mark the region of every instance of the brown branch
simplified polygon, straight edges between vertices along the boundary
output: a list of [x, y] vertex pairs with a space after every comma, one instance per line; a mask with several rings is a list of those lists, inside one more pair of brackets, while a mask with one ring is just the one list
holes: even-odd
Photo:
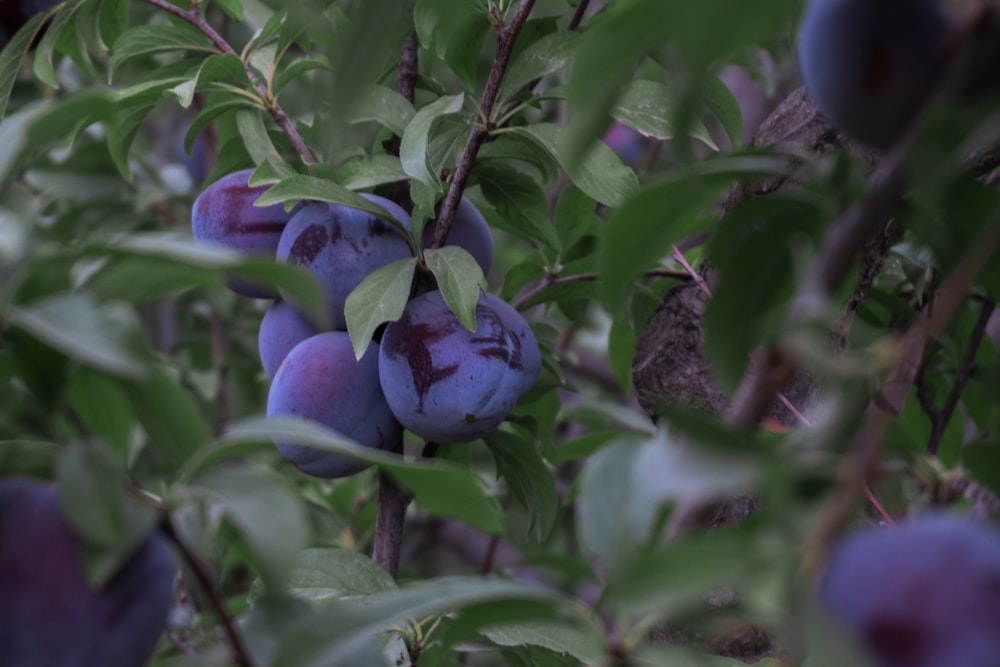
[[[287, 135], [293, 146], [305, 164], [315, 163], [315, 159], [291, 119], [285, 112], [275, 98], [269, 92], [266, 85], [260, 82], [257, 75], [249, 65], [244, 62], [244, 68], [248, 78], [279, 128]], [[187, 22], [207, 36], [216, 48], [223, 53], [233, 55], [239, 58], [239, 54], [199, 13], [197, 9], [185, 10], [165, 0], [144, 0], [149, 4], [175, 16]]]
[[573, 32], [578, 29], [585, 15], [591, 0], [581, 0], [577, 7], [573, 16], [567, 28], [568, 31]]
[[415, 32], [409, 34], [402, 45], [397, 76], [397, 91], [413, 105], [415, 99], [416, 81], [419, 73], [418, 60], [418, 49], [417, 36]]
[[979, 317], [974, 328], [961, 365], [959, 369], [954, 383], [939, 412], [938, 417], [933, 424], [931, 437], [928, 446], [929, 452], [933, 454], [937, 453], [945, 428], [956, 408], [963, 389], [976, 368], [975, 360], [976, 354], [981, 344], [986, 328], [995, 307], [995, 303], [991, 301], [985, 301], [982, 305]]
[[498, 20], [497, 44], [494, 58], [479, 106], [482, 117], [487, 123], [475, 123], [455, 170], [448, 192], [444, 200], [436, 223], [433, 248], [443, 247], [448, 235], [478, 152], [491, 128], [487, 127], [491, 117], [499, 92], [501, 82], [511, 56], [514, 44], [534, 4], [534, 0], [522, 0], [509, 25], [503, 27]]
[[236, 627], [234, 620], [227, 610], [210, 572], [203, 562], [190, 550], [177, 533], [173, 526], [169, 513], [163, 511], [160, 516], [159, 527], [166, 537], [173, 543], [196, 578], [210, 605], [219, 618], [231, 649], [233, 661], [241, 667], [256, 667], [250, 653]]
[[[372, 559], [395, 579], [398, 577], [402, 539], [406, 512], [412, 497], [384, 472], [379, 473], [379, 491]], [[438, 443], [428, 442], [422, 453], [422, 458], [433, 458], [438, 448]], [[403, 443], [401, 441], [395, 450], [401, 452]]]

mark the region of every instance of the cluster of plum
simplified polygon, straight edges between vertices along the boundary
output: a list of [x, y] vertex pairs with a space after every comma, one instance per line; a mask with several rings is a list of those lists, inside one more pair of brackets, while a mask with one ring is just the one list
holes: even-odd
[[[983, 40], [987, 51], [995, 49], [995, 35], [985, 34], [973, 35], [965, 23], [950, 18], [937, 0], [811, 0], [801, 22], [798, 41], [799, 66], [808, 92], [827, 119], [845, 133], [860, 141], [878, 148], [887, 148], [898, 140], [913, 123], [928, 100], [942, 85], [942, 79], [953, 63], [961, 41], [955, 37], [965, 30], [963, 37]], [[997, 89], [995, 61], [982, 63], [984, 70], [964, 73], [955, 90], [947, 91], [962, 98]], [[980, 27], [986, 26], [990, 16], [984, 14]]]
[[[346, 329], [345, 302], [354, 289], [376, 269], [412, 255], [410, 242], [397, 227], [365, 211], [338, 204], [304, 201], [287, 213], [281, 204], [255, 208], [254, 203], [267, 187], [249, 187], [250, 169], [219, 178], [196, 199], [192, 214], [193, 235], [197, 242], [219, 244], [246, 254], [262, 254], [310, 269], [323, 284], [333, 330], [323, 332], [288, 301], [276, 300], [262, 318], [258, 345], [263, 368], [271, 383], [267, 404], [268, 416], [294, 416], [321, 423], [367, 447], [389, 450], [399, 442], [404, 428], [427, 440], [448, 443], [470, 442], [491, 432], [508, 416], [517, 400], [532, 386], [541, 368], [541, 354], [529, 325], [514, 308], [493, 295], [479, 294], [474, 332], [461, 325], [439, 291], [427, 291], [410, 299], [399, 321], [391, 322], [358, 360]], [[487, 222], [471, 202], [463, 198], [446, 242], [464, 247], [487, 273], [492, 263], [494, 242]], [[342, 477], [359, 471], [364, 465], [334, 454], [288, 442], [276, 442], [279, 451], [305, 473], [322, 477]], [[410, 218], [395, 202], [365, 193], [364, 197], [382, 208], [409, 230]], [[228, 286], [241, 294], [259, 298], [278, 297], [262, 287], [231, 279]], [[421, 247], [430, 247], [435, 230], [433, 220], [424, 230]]]
[[149, 535], [101, 588], [91, 585], [84, 572], [82, 541], [64, 517], [55, 487], [32, 478], [12, 477], [0, 481], [0, 663], [7, 667], [138, 667], [149, 659], [163, 633], [173, 601], [174, 564], [167, 542], [157, 531]]
[[944, 514], [927, 516], [897, 527], [863, 530], [848, 537], [833, 554], [820, 590], [825, 606], [855, 640], [865, 647], [878, 667], [990, 667], [1000, 664], [1000, 533], [990, 526], [964, 518]]

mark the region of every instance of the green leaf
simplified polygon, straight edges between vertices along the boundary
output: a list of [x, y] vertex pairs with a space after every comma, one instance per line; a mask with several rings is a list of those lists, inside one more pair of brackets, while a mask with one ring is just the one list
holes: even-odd
[[693, 232], [701, 231], [717, 216], [706, 212], [728, 191], [734, 178], [749, 175], [781, 175], [789, 172], [787, 161], [763, 157], [748, 156], [735, 158], [728, 157], [705, 160], [690, 168], [673, 173], [661, 184], [644, 190], [611, 214], [601, 235], [596, 260], [608, 307], [613, 311], [625, 303], [625, 294], [630, 284], [645, 271], [656, 265], [675, 243]]
[[288, 592], [299, 598], [312, 602], [349, 599], [361, 596], [367, 596], [398, 589], [395, 580], [368, 556], [353, 550], [344, 548], [310, 548], [297, 553], [294, 568], [290, 574], [286, 585]]
[[270, 159], [274, 159], [280, 162], [282, 158], [273, 144], [269, 136], [260, 111], [246, 109], [235, 112], [236, 125], [248, 153], [256, 164], [264, 163]]
[[[670, 90], [665, 84], [653, 81], [640, 80], [629, 83], [611, 111], [611, 116], [645, 135], [661, 139], [670, 139], [674, 137], [675, 104], [671, 97]], [[693, 134], [715, 148], [707, 129], [701, 124], [691, 129]]]
[[377, 122], [389, 129], [398, 136], [402, 136], [406, 128], [416, 113], [413, 106], [408, 100], [395, 90], [384, 86], [373, 86], [363, 87], [353, 105], [348, 109], [345, 121], [349, 123], [357, 123], [371, 121]]
[[99, 305], [87, 293], [65, 293], [46, 297], [32, 302], [25, 306], [10, 308], [6, 314], [8, 321], [72, 358], [118, 376], [133, 378], [143, 377], [147, 369], [145, 361], [136, 349], [140, 334], [139, 324], [132, 310], [122, 305]]
[[402, 621], [458, 612], [467, 607], [493, 602], [516, 600], [556, 603], [560, 600], [556, 594], [539, 587], [479, 577], [450, 577], [431, 580], [369, 597], [363, 605], [332, 604], [320, 614], [303, 620], [284, 637], [272, 664], [302, 667], [319, 667], [323, 665], [343, 664], [375, 634], [396, 626]]
[[15, 34], [0, 52], [0, 122], [4, 119], [11, 92], [17, 79], [22, 61], [48, 17], [49, 13], [38, 13], [29, 19]]
[[125, 383], [127, 395], [136, 414], [156, 452], [157, 456], [172, 464], [178, 464], [211, 440], [212, 431], [211, 425], [191, 394], [166, 368], [154, 367], [144, 380]]
[[259, 465], [246, 464], [217, 470], [200, 478], [185, 491], [207, 499], [229, 518], [245, 540], [254, 555], [262, 576], [273, 587], [279, 587], [293, 571], [298, 553], [307, 546], [309, 539], [309, 528], [303, 504], [295, 490], [286, 480], [274, 471]]
[[490, 534], [499, 534], [504, 530], [499, 506], [486, 492], [478, 478], [469, 470], [444, 461], [407, 461], [400, 457], [359, 445], [332, 430], [311, 422], [282, 418], [278, 419], [253, 419], [242, 422], [230, 428], [221, 440], [226, 443], [276, 440], [290, 442], [339, 454], [353, 459], [378, 465], [412, 493], [420, 506], [439, 515], [456, 518]]
[[532, 81], [554, 73], [566, 67], [570, 62], [576, 45], [579, 39], [579, 34], [574, 32], [559, 31], [545, 36], [531, 44], [520, 53], [510, 64], [502, 79], [499, 96], [499, 106], [502, 106], [523, 87]]
[[85, 541], [85, 565], [90, 581], [100, 587], [108, 581], [148, 534], [156, 520], [155, 513], [147, 506], [130, 501], [125, 487], [125, 468], [99, 444], [70, 446], [60, 454], [56, 466], [56, 478], [60, 504], [65, 515]]
[[368, 212], [392, 224], [409, 238], [409, 231], [402, 221], [398, 221], [387, 211], [376, 204], [332, 181], [312, 176], [294, 175], [274, 185], [256, 200], [255, 206], [265, 206], [281, 202], [304, 199], [337, 203]]
[[236, 56], [232, 54], [212, 55], [203, 60], [194, 77], [172, 88], [169, 92], [176, 96], [181, 107], [187, 109], [191, 104], [196, 91], [206, 89], [212, 84], [223, 82], [237, 84], [246, 84], [247, 76], [242, 61]]
[[132, 28], [121, 35], [111, 47], [111, 56], [109, 60], [109, 79], [113, 79], [116, 72], [126, 61], [139, 56], [179, 50], [213, 53], [217, 52], [209, 39], [200, 30], [186, 24], [171, 24], [143, 25]]
[[410, 297], [414, 271], [417, 265], [416, 258], [411, 257], [394, 261], [374, 271], [361, 282], [349, 295], [345, 304], [345, 316], [355, 355], [359, 361], [370, 345], [372, 336], [379, 325], [399, 319]]
[[1000, 445], [994, 442], [985, 443], [978, 442], [965, 446], [961, 451], [961, 458], [963, 467], [968, 470], [969, 474], [979, 482], [989, 488], [995, 493], [1000, 494]]
[[515, 622], [495, 625], [482, 630], [481, 634], [498, 646], [516, 647], [521, 646], [538, 646], [562, 655], [570, 655], [582, 664], [599, 664], [605, 653], [606, 643], [600, 629], [590, 620], [578, 615], [572, 622], [553, 620], [533, 620], [529, 622]]
[[578, 187], [598, 202], [614, 207], [622, 204], [625, 199], [638, 191], [638, 180], [634, 172], [622, 162], [620, 158], [612, 149], [602, 142], [598, 142], [578, 160], [571, 159], [568, 141], [570, 137], [566, 127], [550, 123], [541, 123], [516, 129], [516, 133], [523, 133], [549, 152]]
[[398, 157], [385, 154], [376, 154], [352, 159], [335, 167], [334, 178], [346, 188], [352, 190], [370, 189], [380, 185], [408, 180], [408, 176], [403, 170]]
[[36, 49], [34, 61], [34, 72], [37, 78], [50, 87], [58, 89], [59, 85], [53, 64], [54, 52], [59, 39], [66, 27], [72, 25], [74, 15], [85, 0], [71, 0], [56, 11], [53, 19]]
[[424, 257], [428, 267], [436, 279], [443, 298], [461, 323], [470, 331], [475, 331], [477, 327], [476, 308], [481, 291], [486, 289], [485, 277], [480, 266], [467, 250], [457, 245], [452, 245], [424, 251]]
[[494, 457], [499, 475], [504, 478], [513, 495], [529, 514], [530, 520], [529, 530], [533, 531], [536, 539], [539, 543], [548, 536], [556, 520], [559, 502], [556, 492], [554, 476], [545, 464], [537, 451], [533, 440], [522, 435], [499, 430], [484, 438]]
[[433, 124], [443, 116], [456, 113], [461, 110], [464, 102], [464, 94], [442, 97], [422, 108], [416, 113], [403, 132], [400, 149], [400, 160], [404, 171], [413, 178], [432, 187], [438, 187], [440, 182], [437, 175], [432, 173], [428, 168], [427, 160], [429, 137]]
[[446, 63], [460, 80], [465, 91], [472, 93], [477, 88], [478, 68], [484, 39], [491, 27], [485, 4], [463, 0], [417, 0], [413, 11], [414, 23], [421, 45]]
[[75, 411], [94, 435], [107, 439], [124, 462], [127, 458], [128, 450], [136, 421], [125, 386], [114, 378], [87, 368], [80, 368], [70, 376], [67, 393]]
[[498, 225], [530, 241], [539, 240], [554, 250], [559, 248], [558, 238], [549, 220], [545, 193], [534, 179], [503, 164], [493, 161], [476, 164], [474, 174], [478, 177], [483, 195], [499, 214], [499, 218], [494, 218]]

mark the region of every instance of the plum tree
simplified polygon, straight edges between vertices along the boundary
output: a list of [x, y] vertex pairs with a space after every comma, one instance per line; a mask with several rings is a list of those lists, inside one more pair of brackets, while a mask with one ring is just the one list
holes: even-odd
[[880, 667], [983, 667], [1000, 664], [1000, 533], [985, 525], [951, 515], [934, 515], [894, 528], [862, 531], [848, 537], [833, 554], [821, 587], [821, 596], [827, 607], [846, 629], [865, 645]]
[[[389, 223], [366, 212], [343, 205], [315, 202], [306, 205], [289, 221], [277, 245], [277, 256], [279, 260], [309, 268], [318, 275], [324, 286], [334, 329], [346, 330], [344, 307], [347, 297], [371, 272], [393, 261], [412, 256], [410, 247], [403, 235]], [[383, 207], [409, 229], [409, 216], [399, 206], [384, 198], [364, 193], [365, 198]]]
[[526, 321], [511, 307], [496, 296], [482, 294], [476, 307], [476, 332], [463, 327], [437, 290], [419, 295], [407, 305], [400, 319], [388, 325], [383, 336], [379, 361], [379, 377], [387, 400], [398, 420], [414, 433], [429, 440], [447, 443], [469, 442], [492, 432], [510, 413], [518, 399], [532, 386], [540, 370], [540, 355], [536, 341]]
[[799, 64], [808, 92], [824, 115], [836, 126], [856, 140], [884, 149], [892, 144], [908, 129], [933, 91], [948, 62], [942, 39], [948, 28], [947, 20], [935, 0], [811, 0], [803, 16], [798, 35]]
[[39, 480], [17, 477], [0, 481], [0, 661], [6, 667], [139, 667], [150, 657], [163, 631], [173, 600], [173, 561], [165, 539], [154, 531], [101, 589], [93, 588], [84, 574], [82, 542], [63, 516], [55, 488]]
[[279, 367], [293, 347], [302, 341], [318, 333], [317, 329], [286, 302], [276, 301], [267, 311], [261, 321], [258, 338], [258, 345], [261, 362], [268, 379], [272, 380]]
[[[267, 190], [267, 186], [249, 187], [248, 182], [253, 170], [245, 169], [224, 176], [207, 187], [195, 200], [192, 210], [192, 230], [194, 238], [197, 242], [225, 247], [249, 255], [273, 258], [277, 250], [280, 237], [288, 222], [298, 208], [286, 213], [283, 203], [259, 208], [253, 203]], [[227, 283], [231, 289], [246, 296], [264, 298], [277, 296], [272, 290], [237, 279], [228, 279]]]
[[[481, 267], [485, 276], [493, 265], [494, 249], [493, 237], [489, 225], [481, 213], [469, 199], [462, 197], [456, 212], [452, 225], [446, 238], [446, 245], [458, 245], [468, 251]], [[432, 220], [425, 226], [422, 236], [422, 247], [426, 249], [432, 247], [434, 235], [436, 228], [436, 220]]]
[[[267, 416], [291, 416], [325, 425], [352, 439], [363, 446], [379, 449], [390, 449], [400, 440], [402, 428], [386, 402], [378, 379], [378, 344], [373, 342], [361, 359], [356, 361], [349, 335], [345, 332], [336, 331], [317, 334], [296, 345], [289, 353], [275, 375], [268, 395]], [[355, 474], [366, 465], [328, 452], [289, 442], [275, 442], [280, 452], [303, 472], [318, 477], [334, 478]]]

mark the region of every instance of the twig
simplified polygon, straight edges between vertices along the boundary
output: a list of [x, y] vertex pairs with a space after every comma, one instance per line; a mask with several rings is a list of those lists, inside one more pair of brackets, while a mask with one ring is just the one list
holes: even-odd
[[418, 60], [418, 48], [417, 35], [413, 31], [405, 40], [401, 49], [397, 78], [397, 91], [412, 104], [415, 100], [416, 81], [419, 73]]
[[[601, 275], [597, 273], [581, 273], [560, 277], [548, 276], [539, 283], [513, 300], [512, 305], [519, 310], [523, 308], [537, 295], [554, 286], [583, 282], [598, 281]], [[664, 277], [682, 281], [690, 279], [690, 275], [686, 272], [663, 268], [648, 270], [643, 274], [643, 278], [657, 278]]]
[[211, 607], [218, 616], [231, 648], [233, 661], [241, 667], [256, 667], [246, 646], [213, 581], [212, 575], [199, 558], [183, 542], [173, 527], [170, 515], [164, 511], [161, 515], [159, 525], [164, 535], [175, 545], [197, 580]]
[[[398, 575], [403, 530], [405, 523], [405, 514], [412, 497], [387, 474], [379, 472], [379, 490], [372, 559], [395, 579]], [[433, 458], [438, 448], [438, 443], [428, 442], [422, 453], [422, 458]], [[402, 442], [396, 447], [399, 452], [402, 448]]]
[[[277, 124], [287, 136], [305, 164], [314, 164], [315, 159], [291, 119], [282, 108], [275, 97], [270, 94], [265, 84], [259, 81], [258, 76], [245, 61], [244, 68], [249, 81], [253, 85], [268, 111]], [[206, 22], [197, 9], [185, 10], [165, 0], [144, 0], [149, 4], [175, 16], [189, 23], [208, 37], [215, 47], [224, 53], [240, 57], [233, 47], [213, 28]]]
[[579, 27], [585, 15], [591, 0], [581, 0], [578, 5], [572, 18], [566, 29], [571, 32], [576, 31]]
[[981, 344], [986, 328], [995, 307], [994, 301], [985, 301], [982, 305], [981, 311], [971, 336], [961, 365], [956, 376], [955, 381], [938, 414], [932, 426], [932, 433], [928, 446], [929, 453], [936, 454], [948, 422], [953, 414], [965, 385], [971, 377], [976, 367], [975, 360], [976, 354]]
[[895, 522], [874, 495], [867, 483], [863, 487], [864, 494], [870, 503], [885, 523], [889, 526], [894, 526]]
[[[443, 247], [447, 238], [476, 157], [491, 128], [481, 123], [475, 123], [457, 165], [447, 194], [444, 200], [436, 223], [433, 248]], [[485, 119], [490, 119], [498, 96], [501, 82], [507, 66], [517, 37], [523, 27], [534, 4], [534, 0], [522, 0], [509, 24], [505, 27], [498, 27], [497, 45], [494, 58], [479, 106], [479, 111]]]

